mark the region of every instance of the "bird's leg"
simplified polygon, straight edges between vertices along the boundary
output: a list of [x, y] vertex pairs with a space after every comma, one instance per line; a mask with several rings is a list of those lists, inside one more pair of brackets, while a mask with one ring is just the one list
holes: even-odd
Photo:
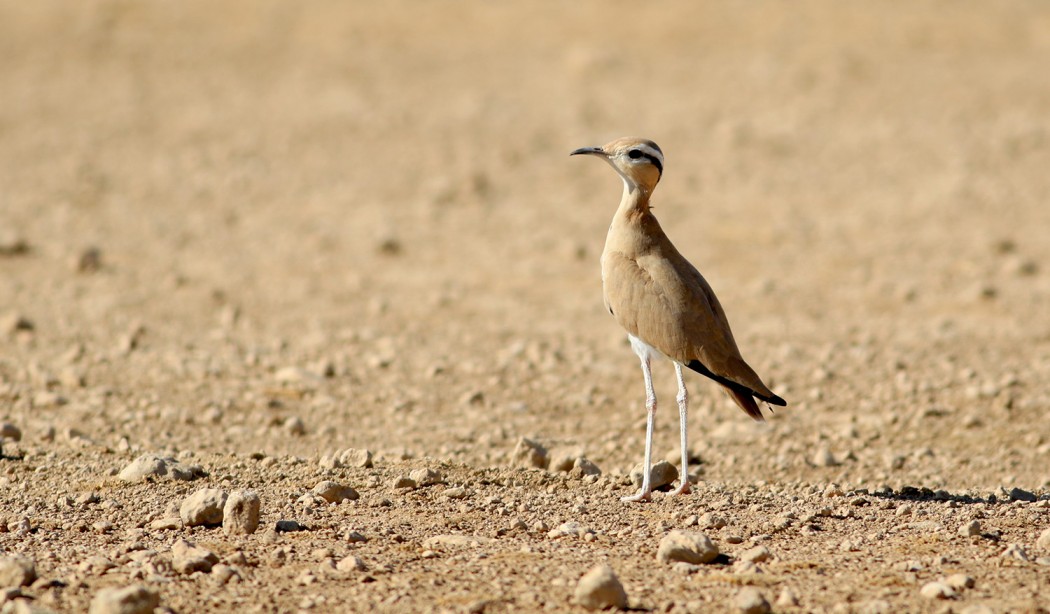
[[634, 495], [622, 497], [621, 501], [630, 502], [646, 501], [651, 499], [651, 450], [654, 426], [654, 420], [657, 403], [655, 393], [652, 382], [650, 356], [646, 351], [639, 351], [646, 390], [646, 400], [647, 420], [645, 449], [643, 465], [643, 482], [640, 491]]
[[672, 493], [672, 495], [687, 494], [691, 492], [688, 470], [688, 440], [687, 427], [688, 405], [688, 395], [683, 376], [682, 367], [678, 362], [674, 362], [678, 384], [678, 392], [677, 399], [680, 417], [680, 431], [682, 460], [680, 476], [680, 484]]

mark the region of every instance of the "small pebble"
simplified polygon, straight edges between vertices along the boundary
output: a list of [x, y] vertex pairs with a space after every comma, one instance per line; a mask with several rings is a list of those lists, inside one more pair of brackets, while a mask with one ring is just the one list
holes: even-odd
[[[675, 482], [679, 478], [679, 473], [676, 467], [664, 459], [652, 465], [650, 472], [651, 489], [656, 490], [668, 486]], [[641, 462], [633, 467], [630, 473], [630, 477], [632, 482], [635, 487], [641, 487], [644, 475], [644, 471]]]
[[294, 520], [286, 520], [278, 520], [275, 525], [275, 531], [279, 533], [286, 532], [296, 532], [309, 530], [306, 526]]
[[576, 603], [589, 610], [600, 610], [612, 608], [619, 610], [627, 608], [628, 599], [624, 588], [611, 567], [603, 564], [593, 568], [580, 578], [574, 593]]
[[356, 467], [359, 468], [369, 468], [373, 467], [373, 455], [371, 451], [366, 449], [351, 449], [337, 451], [331, 454], [322, 456], [320, 460], [321, 467], [326, 468]]
[[0, 439], [7, 439], [13, 441], [21, 441], [22, 437], [22, 431], [15, 425], [9, 422], [0, 423]]
[[723, 516], [710, 512], [706, 512], [698, 518], [697, 523], [700, 528], [709, 529], [720, 529], [727, 526], [727, 521]]
[[718, 548], [705, 534], [675, 530], [666, 535], [660, 542], [658, 549], [657, 558], [662, 562], [668, 563], [680, 561], [693, 564], [704, 564], [713, 561], [719, 554]]
[[219, 562], [218, 557], [212, 552], [192, 542], [182, 539], [177, 539], [171, 548], [172, 556], [172, 568], [180, 574], [189, 574], [199, 571], [206, 573], [210, 572], [213, 565]]
[[753, 587], [745, 587], [738, 591], [734, 599], [735, 609], [743, 614], [766, 614], [771, 612], [771, 606], [759, 590]]
[[982, 526], [979, 520], [973, 520], [960, 526], [958, 530], [958, 534], [965, 537], [978, 536], [982, 534]]
[[141, 585], [134, 585], [126, 587], [112, 587], [99, 590], [92, 599], [89, 608], [89, 614], [151, 614], [160, 604], [160, 597], [156, 591]]
[[796, 593], [790, 588], [784, 588], [780, 593], [775, 603], [778, 608], [786, 609], [791, 608], [798, 607], [800, 602]]
[[118, 478], [124, 481], [131, 482], [143, 481], [150, 477], [171, 479], [181, 481], [189, 481], [205, 475], [204, 470], [197, 466], [183, 464], [173, 458], [159, 456], [155, 454], [145, 454], [138, 457], [118, 474]]
[[964, 574], [954, 574], [947, 577], [944, 581], [945, 583], [957, 591], [961, 591], [964, 589], [969, 589], [975, 587], [975, 580], [971, 577]]
[[934, 581], [924, 584], [920, 590], [921, 596], [928, 599], [950, 599], [956, 596], [956, 591], [946, 583], [938, 581]]
[[441, 482], [442, 476], [440, 472], [429, 468], [415, 469], [409, 473], [409, 478], [414, 481], [417, 486], [423, 487], [433, 485]]
[[1036, 543], [1037, 546], [1045, 550], [1050, 550], [1050, 528], [1048, 528], [1043, 530], [1038, 539]]
[[313, 493], [319, 496], [329, 503], [340, 503], [345, 500], [355, 500], [359, 499], [359, 494], [352, 488], [330, 480], [326, 480], [317, 484], [312, 490]]
[[367, 568], [363, 561], [358, 557], [353, 555], [349, 555], [339, 561], [336, 566], [337, 570], [344, 572], [362, 571], [366, 571]]
[[768, 561], [771, 557], [769, 550], [764, 546], [759, 546], [746, 550], [738, 556], [742, 560], [757, 563]]
[[0, 587], [10, 587], [27, 586], [33, 582], [37, 577], [34, 559], [23, 556], [15, 556], [7, 556], [0, 558]]
[[819, 467], [832, 467], [840, 464], [829, 448], [823, 447], [815, 452], [811, 461], [814, 466]]
[[217, 489], [204, 488], [193, 493], [182, 502], [179, 509], [179, 514], [182, 521], [186, 526], [211, 526], [220, 525], [223, 520], [223, 508], [227, 500], [227, 495], [224, 491]]
[[511, 465], [516, 467], [535, 468], [545, 469], [549, 466], [550, 460], [548, 452], [545, 447], [534, 441], [524, 437], [520, 437], [511, 455]]
[[241, 534], [245, 535], [254, 533], [259, 525], [261, 501], [259, 496], [256, 492], [248, 490], [239, 490], [231, 493], [226, 499], [222, 513], [222, 524], [224, 534], [229, 535]]

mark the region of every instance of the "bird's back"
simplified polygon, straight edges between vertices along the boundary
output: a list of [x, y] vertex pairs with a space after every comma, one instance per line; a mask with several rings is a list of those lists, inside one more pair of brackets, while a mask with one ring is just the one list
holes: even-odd
[[710, 286], [696, 268], [684, 258], [667, 237], [654, 216], [646, 211], [627, 215], [618, 215], [613, 221], [602, 257], [603, 294], [607, 308], [628, 332], [661, 352], [667, 357], [713, 378], [738, 384], [754, 391], [760, 397], [776, 397], [741, 357], [724, 311]]

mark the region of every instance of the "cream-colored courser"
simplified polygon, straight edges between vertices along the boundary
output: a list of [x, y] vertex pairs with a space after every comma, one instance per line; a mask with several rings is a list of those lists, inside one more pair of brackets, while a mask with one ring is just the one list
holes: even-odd
[[687, 367], [712, 379], [720, 385], [745, 413], [757, 421], [764, 419], [755, 399], [781, 406], [787, 405], [785, 400], [773, 393], [741, 356], [724, 311], [707, 281], [678, 251], [665, 234], [650, 209], [650, 197], [663, 173], [663, 153], [653, 141], [628, 137], [615, 140], [603, 146], [577, 149], [570, 155], [594, 155], [608, 162], [624, 181], [623, 196], [610, 226], [601, 260], [605, 306], [627, 332], [633, 349], [640, 358], [646, 390], [647, 426], [642, 490], [623, 501], [642, 501], [651, 498], [650, 468], [654, 416], [657, 404], [651, 376], [651, 359], [662, 355], [673, 361], [677, 374], [682, 456], [681, 481], [674, 494], [689, 493], [687, 433], [688, 396], [681, 367]]

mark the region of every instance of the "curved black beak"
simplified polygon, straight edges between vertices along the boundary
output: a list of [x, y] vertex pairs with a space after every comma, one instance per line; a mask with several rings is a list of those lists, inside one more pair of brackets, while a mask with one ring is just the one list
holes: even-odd
[[570, 153], [570, 156], [575, 155], [580, 155], [584, 154], [593, 155], [605, 155], [604, 150], [600, 147], [585, 147], [583, 148], [577, 149]]

